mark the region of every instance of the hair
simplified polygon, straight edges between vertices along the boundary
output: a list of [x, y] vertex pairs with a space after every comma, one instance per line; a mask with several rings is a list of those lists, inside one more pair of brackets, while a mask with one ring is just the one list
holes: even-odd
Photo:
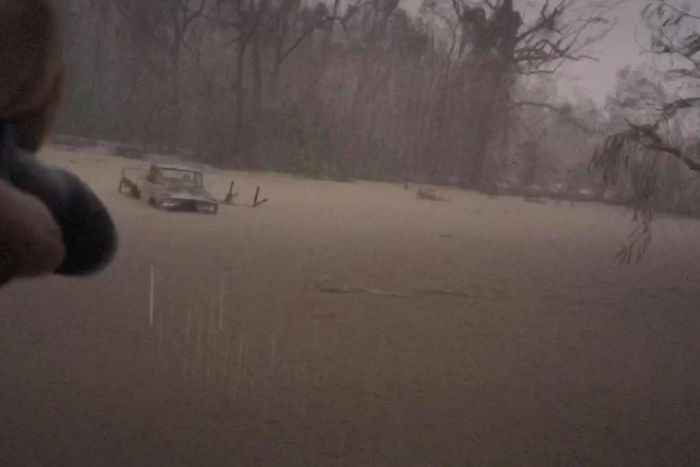
[[86, 275], [99, 271], [110, 262], [117, 248], [117, 235], [109, 213], [89, 187], [72, 173], [45, 165], [35, 158], [16, 150], [33, 153], [40, 149], [49, 131], [62, 96], [64, 77], [64, 68], [59, 28], [55, 6], [51, 0], [0, 0], [0, 129], [2, 133], [0, 140], [0, 164], [7, 168], [6, 178], [18, 190], [33, 195], [46, 205], [61, 231], [66, 254], [63, 263], [56, 272], [67, 275]]
[[55, 7], [51, 0], [0, 0], [0, 85], [0, 123], [14, 123], [18, 129], [18, 145], [29, 152], [36, 152], [42, 145], [49, 131], [61, 98], [64, 78], [64, 69], [59, 27]]

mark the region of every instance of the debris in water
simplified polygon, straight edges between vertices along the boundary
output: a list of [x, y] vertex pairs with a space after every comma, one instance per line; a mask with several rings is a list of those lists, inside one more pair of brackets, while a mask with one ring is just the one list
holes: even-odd
[[447, 201], [447, 199], [437, 194], [433, 188], [420, 187], [417, 192], [417, 196], [421, 199], [432, 201]]

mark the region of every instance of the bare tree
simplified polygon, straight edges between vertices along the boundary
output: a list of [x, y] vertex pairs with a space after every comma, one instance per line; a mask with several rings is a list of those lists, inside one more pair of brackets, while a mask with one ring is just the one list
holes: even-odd
[[[181, 124], [181, 68], [182, 56], [190, 29], [194, 22], [202, 16], [207, 6], [207, 0], [112, 0], [93, 3], [101, 11], [110, 3], [114, 5], [120, 16], [123, 24], [130, 32], [131, 42], [135, 54], [140, 55], [143, 62], [147, 63], [160, 61], [155, 57], [166, 56], [168, 66], [159, 73], [166, 84], [164, 91], [166, 95], [157, 107], [159, 111], [154, 114], [155, 119], [163, 123], [161, 146], [165, 149], [174, 150], [180, 146]], [[132, 86], [141, 86], [143, 81], [139, 77]], [[145, 72], [154, 75], [154, 70], [146, 68]], [[136, 64], [133, 69], [140, 69]]]
[[624, 162], [638, 156], [652, 155], [661, 153], [676, 158], [694, 172], [700, 172], [700, 161], [687, 149], [669, 141], [665, 136], [669, 129], [669, 125], [685, 111], [697, 109], [700, 105], [700, 96], [695, 95], [700, 89], [700, 17], [678, 8], [665, 1], [660, 0], [648, 4], [642, 12], [642, 16], [651, 33], [651, 47], [649, 51], [655, 54], [668, 56], [672, 59], [681, 61], [665, 73], [668, 78], [685, 80], [684, 95], [668, 96], [657, 87], [656, 99], [640, 99], [635, 105], [647, 107], [646, 118], [640, 121], [627, 120], [627, 129], [609, 136], [594, 158], [594, 164], [603, 169], [609, 177], [614, 177], [620, 162]]
[[450, 38], [449, 56], [453, 56], [456, 64], [445, 68], [450, 97], [442, 97], [437, 112], [453, 116], [436, 116], [436, 121], [455, 119], [466, 122], [470, 131], [461, 131], [462, 142], [457, 149], [458, 167], [463, 183], [477, 187], [484, 183], [485, 175], [484, 171], [490, 145], [508, 119], [508, 112], [513, 108], [528, 105], [547, 105], [542, 102], [514, 102], [510, 92], [519, 77], [537, 74], [554, 74], [565, 62], [592, 59], [586, 52], [588, 47], [614, 26], [605, 16], [620, 1], [602, 1], [578, 2], [563, 0], [557, 2], [543, 1], [536, 15], [526, 15], [515, 9], [512, 0], [473, 2], [454, 0], [450, 4], [426, 3], [425, 10], [431, 13], [448, 27]]
[[639, 223], [629, 242], [619, 254], [622, 262], [640, 261], [651, 239], [652, 204], [660, 193], [659, 171], [664, 163], [664, 159], [669, 157], [686, 167], [690, 171], [700, 174], [700, 160], [697, 156], [697, 139], [689, 144], [678, 137], [675, 130], [680, 122], [694, 114], [696, 118], [700, 103], [700, 17], [686, 8], [679, 8], [666, 0], [656, 0], [644, 6], [641, 16], [650, 34], [651, 42], [646, 52], [668, 59], [671, 65], [664, 75], [666, 79], [679, 85], [675, 90], [669, 91], [656, 82], [637, 82], [638, 94], [623, 104], [636, 110], [632, 117], [625, 117], [625, 128], [609, 135], [595, 153], [591, 165], [602, 173], [607, 184], [615, 183], [622, 173], [630, 174], [635, 195], [635, 218]]

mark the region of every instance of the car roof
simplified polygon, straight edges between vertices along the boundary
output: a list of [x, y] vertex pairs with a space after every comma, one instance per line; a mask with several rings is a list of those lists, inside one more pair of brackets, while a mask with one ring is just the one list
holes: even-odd
[[146, 160], [150, 166], [166, 169], [186, 171], [203, 172], [203, 168], [198, 164], [173, 156], [154, 155], [146, 158]]
[[152, 163], [152, 166], [162, 169], [177, 170], [181, 171], [198, 172], [202, 172], [202, 169], [196, 166], [187, 164], [160, 163]]

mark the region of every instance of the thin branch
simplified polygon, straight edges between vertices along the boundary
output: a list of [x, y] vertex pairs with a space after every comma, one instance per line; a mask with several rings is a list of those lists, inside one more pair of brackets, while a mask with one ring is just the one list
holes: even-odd
[[566, 0], [562, 0], [550, 13], [548, 11], [550, 0], [546, 0], [541, 8], [539, 18], [531, 27], [527, 29], [517, 37], [517, 42], [520, 42], [539, 31], [548, 27], [548, 25], [553, 24], [555, 21], [563, 12], [567, 8], [571, 2]]
[[305, 40], [305, 39], [315, 31], [332, 22], [338, 22], [344, 28], [347, 21], [354, 16], [363, 0], [357, 0], [356, 2], [348, 7], [345, 15], [338, 17], [340, 16], [327, 15], [314, 24], [305, 29], [287, 49], [282, 52], [278, 58], [280, 64]]
[[678, 147], [671, 145], [664, 141], [658, 133], [659, 126], [663, 120], [661, 119], [654, 123], [645, 125], [641, 124], [636, 124], [626, 119], [630, 129], [627, 134], [632, 138], [650, 150], [665, 153], [673, 156], [682, 162], [692, 171], [700, 173], [700, 162], [688, 156]]
[[193, 21], [201, 17], [207, 4], [207, 0], [201, 0], [200, 7], [193, 11], [189, 9], [187, 5], [183, 5], [182, 7], [184, 11], [184, 21], [182, 27], [183, 32], [186, 32]]
[[693, 14], [688, 11], [683, 10], [671, 4], [666, 0], [659, 0], [659, 3], [682, 16], [688, 18], [700, 21], [700, 16]]
[[581, 122], [573, 116], [570, 107], [558, 107], [550, 103], [534, 101], [516, 101], [511, 103], [507, 109], [513, 110], [512, 109], [524, 107], [534, 107], [546, 109], [557, 114], [569, 123], [583, 131], [590, 134], [599, 134], [600, 130], [595, 129], [588, 126]]

